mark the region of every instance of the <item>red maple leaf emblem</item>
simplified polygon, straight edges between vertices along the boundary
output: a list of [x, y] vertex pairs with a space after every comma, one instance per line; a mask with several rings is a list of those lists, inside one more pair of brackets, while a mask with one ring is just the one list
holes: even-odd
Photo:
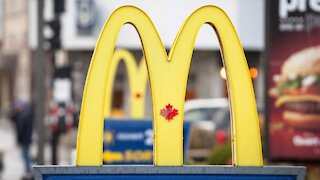
[[173, 107], [171, 104], [168, 104], [166, 107], [161, 110], [160, 111], [160, 115], [164, 116], [169, 122], [177, 115], [178, 115], [178, 110], [174, 108]]

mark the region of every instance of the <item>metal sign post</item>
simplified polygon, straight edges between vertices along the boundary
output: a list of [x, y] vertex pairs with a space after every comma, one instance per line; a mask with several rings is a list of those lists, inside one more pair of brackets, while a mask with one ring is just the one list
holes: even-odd
[[[102, 30], [94, 52], [87, 78], [83, 99], [78, 132], [76, 167], [65, 167], [55, 166], [47, 167], [39, 166], [34, 168], [37, 179], [161, 179], [168, 179], [174, 177], [178, 179], [238, 179], [293, 179], [304, 179], [305, 167], [263, 167], [260, 130], [253, 88], [245, 56], [236, 32], [230, 20], [223, 10], [215, 6], [204, 6], [193, 12], [186, 20], [182, 26], [168, 55], [156, 29], [147, 14], [138, 8], [131, 6], [125, 6], [119, 8], [112, 13]], [[154, 154], [154, 166], [102, 166], [103, 152], [103, 129], [105, 93], [107, 89], [107, 79], [111, 76], [110, 69], [113, 59], [115, 43], [119, 32], [122, 26], [127, 23], [132, 24], [138, 32], [143, 46], [151, 88], [153, 106]], [[203, 24], [208, 24], [214, 28], [220, 41], [222, 54], [226, 70], [231, 112], [232, 130], [231, 129], [233, 166], [183, 166], [183, 113], [186, 87], [193, 49], [198, 32]]]

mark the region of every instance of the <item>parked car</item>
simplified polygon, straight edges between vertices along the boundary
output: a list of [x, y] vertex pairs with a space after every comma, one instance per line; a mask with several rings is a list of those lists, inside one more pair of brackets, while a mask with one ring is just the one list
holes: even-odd
[[[215, 98], [211, 99], [198, 99], [186, 101], [185, 104], [184, 119], [187, 121], [192, 122], [192, 129], [189, 149], [188, 153], [188, 157], [194, 160], [202, 161], [207, 159], [211, 150], [212, 150], [221, 136], [225, 135], [225, 141], [227, 141], [230, 136], [230, 117], [229, 102], [227, 98]], [[258, 111], [261, 115], [261, 106], [262, 105], [258, 104]]]
[[192, 129], [189, 148], [188, 157], [194, 160], [199, 161], [205, 160], [209, 155], [210, 151], [213, 147], [215, 143], [216, 139], [215, 137], [217, 130], [221, 130], [225, 132], [229, 132], [230, 121], [229, 106], [228, 100], [225, 98], [218, 98], [216, 99], [202, 99], [190, 100], [185, 102], [185, 106], [184, 119], [192, 123]]

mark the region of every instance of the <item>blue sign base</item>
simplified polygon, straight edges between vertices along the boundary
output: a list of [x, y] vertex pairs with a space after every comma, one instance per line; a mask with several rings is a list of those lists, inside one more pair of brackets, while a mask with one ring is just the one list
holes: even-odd
[[304, 180], [305, 176], [306, 168], [304, 167], [264, 166], [266, 167], [245, 167], [223, 166], [184, 166], [180, 167], [158, 166], [148, 166], [128, 165], [126, 166], [121, 165], [117, 166], [82, 167], [68, 166], [35, 166], [34, 169], [35, 180], [85, 180], [91, 180], [168, 180], [173, 178], [176, 180], [207, 180], [211, 179], [220, 180], [229, 180], [233, 179], [244, 180]]
[[[105, 119], [104, 124], [104, 133], [103, 156], [103, 161], [105, 165], [126, 165], [130, 164], [153, 165], [153, 145], [154, 135], [152, 127], [152, 120], [123, 120]], [[184, 155], [187, 154], [187, 151], [189, 143], [189, 137], [191, 129], [191, 122], [184, 122], [183, 127], [183, 145]]]

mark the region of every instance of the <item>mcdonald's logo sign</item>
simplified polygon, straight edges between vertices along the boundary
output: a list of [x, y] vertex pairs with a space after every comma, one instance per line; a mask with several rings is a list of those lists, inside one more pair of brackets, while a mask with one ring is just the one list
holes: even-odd
[[138, 67], [133, 56], [130, 52], [122, 49], [118, 49], [120, 50], [115, 51], [110, 63], [109, 72], [106, 82], [104, 110], [104, 117], [108, 119], [111, 115], [112, 95], [113, 85], [116, 73], [117, 68], [120, 61], [123, 60], [126, 66], [128, 76], [129, 84], [130, 96], [131, 110], [130, 117], [136, 119], [141, 119], [144, 117], [145, 101], [145, 97], [147, 85], [147, 71], [144, 59], [142, 59]]
[[102, 165], [103, 129], [104, 109], [104, 102], [109, 96], [105, 95], [111, 80], [114, 75], [113, 64], [117, 62], [113, 57], [115, 44], [119, 32], [124, 24], [130, 24], [134, 26], [140, 37], [145, 57], [150, 82], [153, 107], [154, 151], [154, 164], [159, 166], [168, 165], [179, 166], [183, 165], [183, 108], [187, 82], [193, 49], [198, 32], [203, 24], [208, 24], [214, 28], [219, 40], [226, 70], [232, 120], [232, 144], [233, 164], [239, 166], [263, 166], [261, 147], [261, 141], [259, 124], [253, 88], [245, 56], [236, 32], [230, 20], [223, 10], [214, 6], [204, 6], [195, 11], [187, 18], [182, 26], [168, 55], [157, 31], [149, 16], [138, 8], [131, 6], [125, 6], [119, 8], [112, 13], [103, 27], [92, 58], [85, 86], [81, 111], [78, 136], [76, 164], [80, 166], [89, 166]]

